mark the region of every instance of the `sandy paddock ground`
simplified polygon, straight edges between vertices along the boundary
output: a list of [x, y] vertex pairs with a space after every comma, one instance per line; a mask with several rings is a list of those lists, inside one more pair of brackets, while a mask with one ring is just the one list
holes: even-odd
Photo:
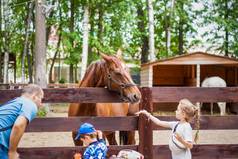
[[[57, 133], [49, 133], [43, 132], [45, 133], [25, 133], [21, 141], [19, 146], [22, 147], [69, 147], [74, 146], [71, 136], [71, 132]], [[237, 144], [238, 142], [238, 131], [236, 130], [218, 130], [214, 131], [200, 131], [199, 142], [197, 143], [202, 144]], [[168, 144], [168, 137], [169, 131], [165, 130], [161, 131], [154, 131], [153, 136], [153, 143], [157, 145], [164, 145]], [[139, 141], [138, 138], [138, 133], [136, 136], [137, 145]]]
[[[60, 133], [54, 132], [43, 132], [39, 133], [26, 133], [24, 134], [19, 146], [22, 147], [67, 147], [74, 146], [71, 136], [71, 132], [58, 132]], [[238, 130], [200, 130], [199, 137], [199, 144], [238, 144]], [[153, 143], [157, 145], [163, 145], [168, 144], [168, 140], [170, 132], [169, 130], [162, 130], [158, 131], [154, 131], [153, 134]], [[63, 117], [68, 115], [64, 111], [60, 111], [60, 113], [50, 113], [49, 116], [56, 117]], [[138, 132], [136, 135], [136, 139], [137, 145], [139, 141], [138, 138]]]

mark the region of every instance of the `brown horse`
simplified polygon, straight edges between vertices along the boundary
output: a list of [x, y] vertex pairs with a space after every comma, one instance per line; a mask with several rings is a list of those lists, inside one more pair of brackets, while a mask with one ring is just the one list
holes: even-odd
[[[71, 103], [69, 107], [68, 115], [69, 117], [74, 116], [94, 116], [107, 117], [126, 116], [135, 113], [139, 109], [137, 104], [141, 98], [141, 94], [139, 90], [133, 81], [130, 75], [123, 62], [116, 56], [109, 56], [101, 53], [102, 60], [90, 64], [79, 86], [80, 87], [105, 87], [110, 90], [119, 92], [122, 99], [129, 103]], [[110, 145], [117, 145], [115, 137], [115, 132], [104, 132], [105, 135]], [[122, 144], [135, 144], [134, 133], [130, 132], [128, 134], [126, 143]], [[74, 140], [75, 145], [80, 145], [83, 143]], [[77, 132], [72, 132], [73, 140], [75, 137]]]

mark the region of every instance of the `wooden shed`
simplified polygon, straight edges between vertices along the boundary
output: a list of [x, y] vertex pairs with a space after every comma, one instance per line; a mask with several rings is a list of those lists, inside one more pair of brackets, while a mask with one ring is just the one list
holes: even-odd
[[141, 87], [164, 86], [188, 86], [199, 87], [201, 82], [207, 77], [218, 76], [222, 78], [227, 82], [227, 86], [238, 86], [238, 60], [236, 59], [223, 56], [215, 55], [202, 52], [195, 52], [191, 53], [160, 60], [143, 64], [141, 67]]

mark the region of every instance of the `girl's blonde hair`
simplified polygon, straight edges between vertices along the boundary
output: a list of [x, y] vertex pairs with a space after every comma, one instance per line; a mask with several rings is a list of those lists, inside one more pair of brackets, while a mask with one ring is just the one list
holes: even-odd
[[185, 114], [185, 120], [188, 122], [192, 120], [193, 119], [195, 119], [195, 129], [197, 130], [195, 136], [194, 140], [197, 144], [198, 139], [198, 135], [200, 127], [200, 123], [199, 118], [200, 120], [199, 110], [200, 110], [198, 106], [196, 106], [193, 104], [187, 99], [181, 99], [179, 103], [179, 105], [181, 109]]

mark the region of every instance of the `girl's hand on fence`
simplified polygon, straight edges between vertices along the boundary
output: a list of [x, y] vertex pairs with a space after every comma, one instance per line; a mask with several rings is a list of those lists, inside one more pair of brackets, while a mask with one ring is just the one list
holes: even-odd
[[143, 114], [147, 116], [148, 117], [150, 117], [150, 113], [145, 110], [142, 110], [134, 114], [138, 115]]
[[134, 114], [138, 116], [142, 113], [143, 115], [143, 110], [139, 111]]

